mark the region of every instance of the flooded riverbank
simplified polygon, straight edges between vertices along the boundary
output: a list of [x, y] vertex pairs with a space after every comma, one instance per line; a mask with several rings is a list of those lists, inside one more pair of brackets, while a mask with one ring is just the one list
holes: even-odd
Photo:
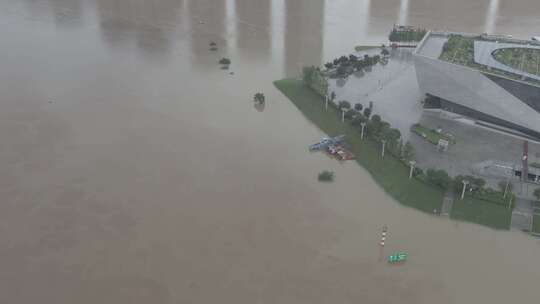
[[[405, 21], [423, 27], [478, 32], [489, 30], [526, 38], [540, 27], [540, 5], [534, 1], [411, 1], [233, 0], [224, 1], [202, 0], [76, 0], [16, 1], [0, 0], [1, 47], [0, 160], [4, 172], [0, 178], [0, 236], [4, 244], [0, 250], [0, 303], [15, 303], [328, 303], [335, 302], [398, 303], [500, 303], [518, 300], [533, 301], [540, 270], [534, 262], [540, 253], [539, 242], [517, 231], [503, 232], [429, 216], [396, 204], [371, 179], [367, 173], [353, 163], [340, 165], [322, 155], [306, 153], [307, 145], [324, 136], [272, 86], [272, 81], [297, 74], [303, 64], [317, 64], [352, 50], [355, 45], [377, 44], [384, 40], [393, 23]], [[383, 225], [389, 225], [387, 252], [407, 250], [410, 259], [400, 268], [378, 262], [380, 230]], [[317, 173], [327, 168], [337, 174], [333, 184], [318, 184]], [[262, 113], [253, 108], [252, 97], [255, 92], [264, 92], [267, 103]], [[217, 61], [224, 56], [233, 61], [228, 71], [221, 70]], [[209, 51], [210, 40], [217, 43], [218, 51]]]

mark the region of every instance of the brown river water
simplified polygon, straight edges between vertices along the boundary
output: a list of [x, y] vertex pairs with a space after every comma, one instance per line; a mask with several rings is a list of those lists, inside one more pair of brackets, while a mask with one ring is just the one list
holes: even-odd
[[[0, 303], [84, 304], [97, 303], [502, 303], [521, 301], [535, 304], [540, 280], [540, 242], [518, 231], [500, 231], [423, 214], [395, 203], [355, 162], [340, 164], [320, 154], [308, 154], [305, 147], [324, 135], [272, 86], [273, 80], [296, 75], [303, 64], [317, 64], [351, 50], [357, 44], [381, 43], [394, 23], [406, 23], [430, 28], [511, 34], [523, 38], [540, 34], [540, 3], [536, 0], [83, 0], [0, 0], [0, 195]], [[398, 250], [409, 251], [410, 260], [396, 268], [378, 260], [380, 228], [388, 224], [389, 234], [385, 254]], [[318, 184], [316, 174], [325, 168], [336, 171], [336, 183]], [[265, 109], [254, 109], [251, 99], [256, 91], [264, 92], [268, 101]], [[217, 60], [225, 56], [233, 60], [229, 71], [220, 70]], [[208, 51], [210, 40], [218, 43], [218, 52]]]

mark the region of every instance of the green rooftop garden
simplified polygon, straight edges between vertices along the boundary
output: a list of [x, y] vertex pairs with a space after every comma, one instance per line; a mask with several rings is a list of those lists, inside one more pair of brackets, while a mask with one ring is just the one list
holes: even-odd
[[505, 48], [497, 50], [493, 53], [494, 58], [501, 63], [516, 69], [532, 74], [540, 76], [540, 49], [509, 48]]
[[435, 145], [438, 145], [440, 139], [447, 140], [450, 144], [455, 144], [455, 139], [454, 139], [447, 135], [439, 132], [436, 130], [430, 129], [425, 127], [420, 124], [417, 123], [412, 126], [411, 129], [412, 132], [424, 138], [429, 142]]
[[478, 66], [474, 61], [474, 39], [469, 37], [465, 37], [457, 35], [450, 35], [448, 41], [444, 44], [440, 59], [449, 62], [462, 65], [474, 67]]
[[[452, 63], [467, 66], [484, 72], [498, 75], [517, 80], [523, 80], [520, 75], [500, 70], [493, 68], [489, 69], [485, 66], [474, 62], [474, 40], [482, 40], [481, 36], [475, 37], [467, 37], [459, 35], [450, 35], [447, 42], [444, 44], [442, 52], [439, 59]], [[540, 57], [539, 58], [540, 51], [536, 50], [527, 50], [515, 48], [501, 50], [495, 54], [495, 59], [503, 63], [515, 68], [539, 75], [538, 73]], [[528, 78], [524, 80], [536, 85], [540, 85], [540, 81]], [[528, 51], [535, 51], [533, 52], [526, 52]]]

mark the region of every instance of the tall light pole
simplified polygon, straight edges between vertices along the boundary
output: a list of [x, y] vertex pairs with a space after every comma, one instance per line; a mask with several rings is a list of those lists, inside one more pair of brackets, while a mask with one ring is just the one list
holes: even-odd
[[467, 185], [469, 184], [469, 181], [465, 180], [462, 180], [463, 185], [461, 199], [462, 201], [464, 198], [464, 197]]
[[384, 158], [385, 152], [385, 148], [386, 140], [381, 140], [382, 144], [382, 146], [381, 157]]
[[325, 109], [327, 112], [328, 108], [328, 103], [329, 99], [328, 95], [325, 95]]
[[504, 198], [506, 197], [509, 185], [510, 180], [509, 179], [508, 177], [504, 192], [503, 197]]
[[414, 168], [416, 163], [415, 161], [409, 161], [410, 167], [409, 179], [411, 179], [413, 175]]
[[361, 140], [363, 140], [364, 136], [364, 131], [366, 124], [367, 123], [363, 122], [361, 124]]

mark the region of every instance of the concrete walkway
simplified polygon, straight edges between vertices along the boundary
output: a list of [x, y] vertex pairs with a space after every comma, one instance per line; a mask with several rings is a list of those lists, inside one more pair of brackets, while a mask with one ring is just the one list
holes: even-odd
[[448, 191], [445, 195], [443, 199], [443, 203], [441, 209], [441, 213], [439, 213], [443, 216], [449, 216], [452, 209], [455, 198], [453, 191]]

